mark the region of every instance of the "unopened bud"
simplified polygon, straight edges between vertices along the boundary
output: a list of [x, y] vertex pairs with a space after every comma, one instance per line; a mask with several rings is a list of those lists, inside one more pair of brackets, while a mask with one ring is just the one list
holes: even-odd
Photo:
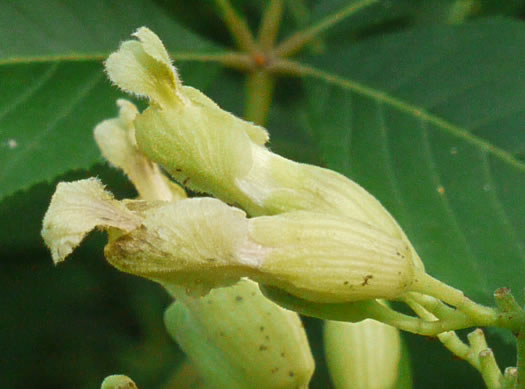
[[221, 389], [240, 389], [251, 388], [268, 389], [279, 388], [286, 389], [307, 388], [314, 369], [314, 363], [306, 336], [299, 318], [294, 312], [286, 310], [273, 303], [264, 297], [255, 283], [248, 280], [243, 280], [231, 287], [215, 289], [203, 298], [192, 298], [178, 292], [174, 295], [178, 298], [165, 313], [165, 321], [169, 332], [176, 340], [197, 368], [202, 378], [214, 388]]
[[138, 389], [134, 381], [128, 377], [124, 375], [112, 375], [105, 378], [101, 385], [101, 389]]
[[336, 389], [392, 389], [396, 387], [401, 359], [401, 344], [399, 332], [396, 328], [387, 325], [370, 319], [366, 319], [358, 323], [353, 323], [326, 321], [324, 329], [324, 338], [326, 359], [332, 381]]

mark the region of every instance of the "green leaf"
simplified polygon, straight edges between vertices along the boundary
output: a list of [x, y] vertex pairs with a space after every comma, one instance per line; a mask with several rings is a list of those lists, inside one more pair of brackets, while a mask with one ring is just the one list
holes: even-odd
[[307, 111], [307, 125], [317, 134], [323, 158], [327, 165], [353, 178], [381, 200], [399, 221], [416, 247], [430, 274], [463, 290], [472, 297], [488, 304], [495, 288], [510, 286], [522, 302], [525, 271], [525, 164], [515, 157], [525, 149], [525, 80], [522, 76], [525, 63], [525, 25], [520, 22], [498, 19], [454, 27], [439, 26], [373, 39], [354, 46], [334, 49], [330, 55], [310, 60], [316, 67], [309, 70], [312, 76], [304, 81], [311, 101]]
[[44, 2], [33, 0], [22, 1], [10, 0], [2, 3], [2, 11], [0, 15], [0, 31], [2, 38], [0, 45], [0, 65], [9, 62], [27, 62], [37, 60], [48, 60], [52, 56], [71, 56], [73, 60], [78, 56], [96, 56], [101, 59], [115, 49], [120, 41], [129, 38], [130, 33], [141, 26], [146, 25], [158, 34], [169, 49], [179, 51], [217, 51], [216, 47], [177, 24], [156, 5], [152, 1], [144, 0], [111, 1], [97, 0], [90, 1], [58, 0], [51, 0]]
[[[173, 56], [182, 60], [194, 59], [197, 54], [217, 52], [217, 47], [186, 30], [170, 19], [152, 2], [141, 0], [110, 2], [99, 0], [89, 2], [57, 1], [42, 2], [34, 0], [21, 2], [11, 1], [3, 4], [0, 14], [0, 33], [3, 37], [0, 46], [0, 84], [2, 88], [0, 99], [0, 200], [14, 192], [40, 182], [48, 181], [70, 170], [86, 168], [101, 160], [92, 136], [92, 130], [99, 121], [116, 115], [115, 99], [121, 95], [106, 79], [101, 62], [110, 51], [116, 49], [118, 42], [127, 37], [138, 27], [146, 24], [162, 36]], [[191, 64], [177, 63], [187, 82], [203, 89], [218, 75], [218, 66], [209, 64]]]
[[[377, 24], [398, 22], [409, 17], [419, 5], [421, 1], [415, 0], [377, 1], [376, 2], [364, 0], [327, 0], [320, 2], [316, 2], [312, 11], [312, 19], [315, 21], [320, 21], [347, 7], [359, 6], [365, 3], [365, 6], [361, 8], [347, 19], [330, 31], [331, 38], [338, 38], [337, 33], [341, 34], [343, 31], [355, 33], [358, 29], [369, 28]], [[346, 37], [340, 35], [339, 38], [343, 39]]]

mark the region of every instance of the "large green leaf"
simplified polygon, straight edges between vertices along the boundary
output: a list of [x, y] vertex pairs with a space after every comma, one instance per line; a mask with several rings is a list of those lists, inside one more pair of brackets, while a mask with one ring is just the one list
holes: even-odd
[[119, 42], [129, 37], [130, 33], [140, 26], [146, 25], [162, 37], [163, 41], [170, 49], [178, 51], [210, 51], [217, 50], [211, 44], [180, 26], [152, 1], [146, 0], [111, 1], [101, 0], [84, 1], [66, 0], [49, 0], [44, 2], [36, 0], [17, 1], [9, 0], [2, 2], [0, 16], [0, 31], [2, 38], [0, 45], [0, 65], [9, 62], [27, 62], [37, 60], [48, 61], [50, 56], [67, 57], [94, 57], [101, 58], [115, 49]]
[[335, 26], [329, 33], [331, 39], [348, 39], [348, 35], [343, 33], [355, 33], [360, 29], [370, 29], [372, 26], [383, 23], [396, 23], [402, 21], [407, 22], [412, 13], [419, 7], [421, 2], [417, 0], [398, 0], [394, 1], [368, 0], [324, 0], [326, 1], [315, 2], [312, 11], [312, 19], [314, 23], [318, 21], [322, 22], [334, 14], [343, 12], [348, 9], [350, 14], [348, 18]]
[[[3, 2], [0, 14], [0, 83], [2, 90], [0, 99], [0, 200], [9, 194], [42, 181], [48, 181], [72, 169], [86, 168], [101, 159], [92, 139], [92, 129], [99, 121], [116, 115], [115, 99], [121, 94], [105, 79], [101, 62], [109, 52], [139, 26], [147, 25], [160, 35], [175, 58], [192, 59], [198, 53], [217, 52], [216, 47], [181, 27], [167, 16], [152, 1], [132, 0], [124, 2], [111, 2], [100, 0], [85, 2], [56, 0], [44, 2], [34, 0], [22, 2], [14, 1]], [[185, 62], [180, 65], [186, 80], [197, 87], [203, 88], [218, 74], [217, 66], [206, 64], [184, 66]]]
[[373, 39], [351, 47], [334, 48], [327, 56], [311, 59], [310, 77], [304, 81], [311, 105], [305, 114], [308, 126], [317, 134], [323, 158], [327, 165], [353, 178], [378, 197], [400, 222], [413, 242], [431, 274], [464, 290], [468, 295], [487, 303], [496, 287], [509, 286], [522, 300], [525, 273], [525, 163], [516, 158], [525, 149], [525, 80], [522, 75], [525, 64], [525, 24], [508, 20], [493, 20], [453, 27], [439, 26]]

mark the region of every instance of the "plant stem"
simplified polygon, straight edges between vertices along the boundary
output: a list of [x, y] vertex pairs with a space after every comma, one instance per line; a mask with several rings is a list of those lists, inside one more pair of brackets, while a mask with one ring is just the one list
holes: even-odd
[[453, 316], [461, 315], [465, 316], [465, 314], [445, 304], [440, 300], [428, 295], [423, 295], [419, 293], [412, 292], [408, 294], [408, 296], [403, 300], [410, 305], [410, 300], [413, 300], [423, 307], [429, 312], [436, 316], [437, 318], [442, 319], [447, 318]]
[[259, 125], [264, 125], [271, 105], [275, 81], [274, 76], [263, 70], [248, 74], [246, 82], [246, 99], [244, 113], [245, 119], [253, 122]]
[[368, 300], [345, 303], [315, 303], [299, 298], [274, 287], [265, 286], [261, 288], [265, 296], [282, 306], [288, 309], [293, 310], [304, 315], [329, 320], [353, 322], [358, 322], [367, 318], [374, 319], [402, 330], [416, 334], [427, 336], [434, 336], [443, 332], [471, 327], [473, 325], [472, 321], [464, 316], [460, 316], [445, 320], [430, 321], [426, 321], [419, 318], [400, 313], [374, 300]]
[[229, 0], [215, 0], [216, 3], [222, 11], [223, 19], [233, 38], [240, 49], [247, 52], [253, 53], [257, 51], [257, 48], [253, 36], [249, 27], [245, 20], [236, 12]]
[[520, 312], [521, 308], [516, 301], [509, 288], [498, 288], [494, 293], [494, 297], [497, 307], [503, 312]]
[[[287, 0], [287, 7], [290, 13], [292, 18], [295, 20], [295, 24], [299, 27], [304, 28], [310, 24], [310, 11], [303, 0]], [[324, 47], [324, 43], [322, 39], [318, 36], [313, 39], [309, 45], [314, 53], [321, 53]]]
[[481, 371], [480, 361], [478, 356], [473, 353], [470, 347], [461, 340], [457, 335], [455, 331], [449, 331], [436, 335], [443, 345], [456, 356], [466, 361], [479, 372]]
[[[461, 340], [457, 335], [455, 331], [449, 331], [438, 334], [437, 337], [444, 346], [446, 348], [456, 356], [466, 361], [477, 370], [480, 371], [481, 369], [478, 356], [473, 353], [470, 347]], [[417, 315], [423, 319], [428, 321], [437, 320], [436, 316], [430, 312], [424, 307], [410, 299], [406, 299], [406, 302]]]
[[265, 9], [258, 33], [258, 41], [261, 49], [265, 52], [269, 51], [273, 47], [278, 35], [280, 25], [284, 9], [283, 0], [270, 0], [266, 8]]
[[435, 297], [463, 312], [470, 317], [476, 326], [486, 326], [511, 327], [515, 323], [510, 323], [505, 320], [507, 317], [503, 315], [499, 315], [495, 309], [478, 304], [467, 298], [463, 292], [448, 285], [432, 277], [423, 271], [416, 275], [412, 290]]
[[501, 383], [502, 389], [515, 389], [517, 385], [518, 372], [516, 367], [507, 367], [504, 372], [504, 374]]
[[293, 55], [303, 48], [306, 44], [313, 40], [316, 36], [337, 24], [346, 18], [352, 15], [360, 10], [377, 2], [379, 0], [363, 0], [345, 7], [309, 28], [297, 32], [287, 39], [276, 48], [274, 52], [275, 56], [286, 57]]
[[403, 314], [390, 309], [374, 306], [369, 308], [368, 313], [370, 318], [380, 321], [393, 326], [399, 329], [416, 334], [427, 336], [435, 336], [441, 333], [457, 329], [469, 328], [473, 324], [469, 321], [461, 318], [456, 318], [445, 320], [438, 320], [428, 321], [415, 317]]
[[523, 324], [519, 332], [517, 339], [517, 382], [516, 389], [525, 389], [525, 324]]
[[473, 351], [477, 354], [486, 349], [488, 349], [488, 345], [485, 338], [484, 334], [482, 330], [478, 328], [467, 335], [468, 340], [471, 347]]
[[216, 62], [221, 64], [224, 66], [245, 71], [250, 71], [254, 69], [254, 63], [252, 57], [248, 54], [237, 52], [224, 52], [220, 53], [201, 54], [189, 53], [174, 53], [169, 55], [176, 61], [188, 61], [211, 62]]
[[468, 334], [468, 338], [472, 352], [479, 359], [480, 371], [487, 388], [492, 389], [500, 389], [503, 376], [496, 362], [493, 352], [488, 346], [483, 331], [479, 328]]
[[502, 376], [498, 366], [495, 360], [494, 355], [491, 349], [485, 349], [479, 353], [479, 356], [481, 368], [481, 373], [484, 381], [488, 389], [501, 389], [500, 378]]

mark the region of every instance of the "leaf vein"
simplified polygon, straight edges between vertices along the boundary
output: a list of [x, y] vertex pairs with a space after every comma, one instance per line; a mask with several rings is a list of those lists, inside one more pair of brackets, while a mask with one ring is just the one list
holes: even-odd
[[405, 215], [407, 214], [405, 206], [402, 197], [401, 191], [397, 183], [396, 174], [393, 162], [392, 154], [387, 130], [385, 120], [385, 114], [383, 104], [380, 102], [376, 102], [377, 109], [376, 112], [376, 119], [378, 123], [379, 134], [381, 142], [381, 146], [385, 156], [385, 168], [387, 172], [387, 177], [389, 177], [390, 184], [394, 198]]
[[502, 224], [505, 226], [508, 233], [512, 238], [515, 242], [524, 266], [525, 268], [525, 248], [520, 240], [512, 223], [498, 195], [496, 182], [495, 181], [491, 170], [489, 161], [486, 153], [482, 153], [482, 170], [487, 180], [488, 190], [489, 195], [494, 205], [496, 211], [502, 220]]
[[70, 99], [70, 103], [65, 106], [61, 111], [56, 114], [55, 118], [44, 130], [34, 137], [32, 141], [15, 156], [12, 158], [4, 165], [3, 170], [0, 174], [0, 183], [4, 180], [6, 176], [17, 163], [26, 155], [36, 147], [44, 137], [56, 128], [60, 121], [67, 117], [68, 114], [72, 112], [75, 107], [93, 90], [103, 77], [103, 73], [97, 71], [95, 75], [86, 81], [84, 87], [80, 88], [77, 94]]
[[0, 119], [16, 108], [21, 104], [25, 102], [29, 99], [50, 80], [57, 71], [58, 64], [54, 64], [43, 74], [37, 79], [28, 87], [17, 97], [9, 104], [3, 107], [0, 111]]
[[306, 65], [291, 61], [287, 62], [288, 67], [300, 75], [307, 76], [323, 80], [327, 82], [353, 91], [358, 94], [369, 97], [420, 119], [428, 122], [434, 125], [438, 128], [466, 141], [487, 152], [511, 166], [525, 173], [525, 162], [518, 160], [510, 153], [500, 148], [495, 146], [479, 137], [475, 136], [465, 129], [414, 105], [405, 101], [392, 96], [383, 91], [375, 89], [345, 78]]
[[345, 104], [348, 108], [345, 112], [345, 126], [347, 129], [347, 131], [343, 131], [344, 137], [343, 147], [346, 154], [347, 158], [343, 158], [344, 167], [345, 171], [350, 173], [352, 168], [350, 160], [352, 153], [352, 142], [354, 127], [353, 120], [354, 122], [353, 107], [353, 101], [352, 94], [345, 91]]
[[[440, 64], [445, 56], [451, 56], [463, 50], [466, 45], [467, 48], [471, 41], [469, 40], [465, 46], [465, 42], [462, 42], [463, 44], [450, 49], [446, 53], [442, 53], [435, 57], [424, 57], [426, 58], [430, 58], [430, 60], [422, 61], [415, 71], [414, 68], [406, 77], [402, 78], [398, 78], [396, 82], [391, 85], [390, 90], [391, 92], [395, 92], [405, 84], [413, 81], [423, 73], [429, 70], [432, 66]], [[479, 37], [476, 36], [472, 41], [479, 40]], [[407, 46], [403, 46], [403, 50], [407, 50]]]
[[487, 124], [495, 122], [495, 121], [506, 117], [518, 113], [525, 111], [524, 107], [520, 105], [520, 106], [505, 110], [499, 109], [496, 115], [493, 115], [476, 121], [469, 126], [472, 134], [475, 134], [482, 126], [486, 126]]
[[[471, 263], [473, 270], [477, 272], [478, 278], [482, 284], [482, 289], [485, 294], [490, 293], [488, 289], [488, 281], [485, 274], [480, 267], [479, 263], [476, 259], [477, 257], [472, 248], [462, 229], [457, 216], [448, 199], [445, 193], [439, 196], [445, 213], [448, 217], [450, 224], [456, 231], [458, 239], [462, 242], [468, 253], [472, 259]], [[428, 122], [424, 120], [418, 120], [421, 126], [424, 151], [423, 155], [425, 155], [427, 162], [429, 175], [434, 184], [434, 188], [443, 188], [442, 181], [436, 164], [434, 159], [430, 141], [429, 142]]]

